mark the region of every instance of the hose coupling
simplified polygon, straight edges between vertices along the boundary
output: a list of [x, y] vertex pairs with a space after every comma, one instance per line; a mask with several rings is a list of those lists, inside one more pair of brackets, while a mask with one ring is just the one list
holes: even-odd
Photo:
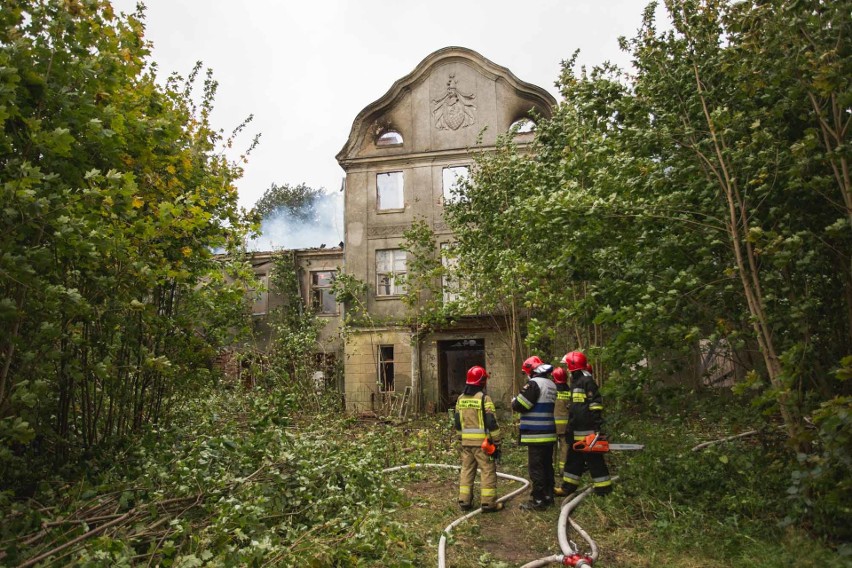
[[563, 556], [562, 563], [564, 566], [568, 566], [576, 568], [591, 568], [593, 561], [591, 557], [579, 554], [578, 552], [573, 554]]

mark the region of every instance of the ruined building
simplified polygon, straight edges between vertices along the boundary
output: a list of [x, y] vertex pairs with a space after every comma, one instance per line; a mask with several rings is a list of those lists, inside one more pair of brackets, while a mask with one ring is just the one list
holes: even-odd
[[384, 325], [362, 328], [348, 337], [344, 347], [345, 391], [348, 408], [357, 409], [373, 406], [383, 391], [403, 392], [410, 386], [421, 409], [446, 410], [463, 388], [466, 369], [475, 364], [484, 364], [491, 374], [490, 391], [495, 400], [508, 403], [515, 374], [504, 335], [488, 317], [466, 317], [450, 329], [442, 329], [416, 341], [408, 326], [394, 325], [406, 311], [398, 278], [406, 273], [406, 253], [400, 249], [404, 231], [417, 219], [425, 220], [438, 238], [437, 247], [448, 245], [453, 237], [443, 220], [443, 206], [457, 177], [464, 176], [472, 161], [470, 151], [493, 148], [499, 135], [508, 131], [513, 124], [528, 117], [531, 109], [548, 118], [556, 101], [544, 89], [519, 80], [512, 72], [468, 49], [450, 46], [430, 54], [411, 73], [395, 82], [385, 95], [362, 110], [354, 120], [348, 140], [336, 157], [345, 172], [345, 246], [343, 255], [346, 272], [368, 284], [367, 311]]
[[[450, 46], [430, 54], [406, 76], [396, 81], [385, 95], [362, 110], [354, 120], [349, 137], [336, 158], [346, 173], [344, 191], [344, 248], [340, 249], [296, 251], [304, 301], [318, 307], [328, 320], [321, 350], [326, 354], [334, 351], [334, 331], [340, 323], [340, 307], [323, 295], [323, 288], [339, 267], [368, 286], [364, 302], [369, 317], [348, 334], [342, 347], [344, 376], [342, 388], [348, 409], [355, 411], [385, 409], [403, 395], [421, 410], [442, 411], [451, 406], [464, 386], [466, 369], [475, 364], [485, 365], [491, 374], [489, 389], [498, 406], [508, 404], [515, 375], [506, 334], [487, 316], [466, 316], [452, 326], [417, 338], [405, 321], [403, 278], [407, 265], [406, 252], [400, 248], [404, 233], [417, 220], [425, 221], [437, 237], [436, 250], [451, 243], [453, 236], [443, 220], [443, 208], [457, 179], [466, 176], [472, 161], [470, 151], [494, 149], [498, 136], [529, 117], [533, 108], [540, 116], [549, 117], [557, 101], [542, 88], [519, 80], [512, 72], [468, 49]], [[263, 274], [263, 255], [256, 255], [256, 272]], [[258, 312], [267, 310], [274, 299], [263, 298]], [[518, 137], [520, 143], [531, 140], [531, 131]], [[445, 296], [455, 293], [455, 289], [446, 288]]]

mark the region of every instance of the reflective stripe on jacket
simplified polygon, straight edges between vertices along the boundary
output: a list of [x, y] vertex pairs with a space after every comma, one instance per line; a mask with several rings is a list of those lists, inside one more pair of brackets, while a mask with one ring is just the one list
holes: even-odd
[[[520, 444], [556, 443], [556, 427], [554, 417], [554, 407], [557, 397], [556, 385], [550, 379], [539, 377], [534, 377], [529, 380], [537, 385], [539, 393], [536, 401], [527, 401], [533, 403], [529, 411], [521, 414], [520, 425]], [[517, 400], [520, 400], [520, 393]]]
[[554, 417], [557, 434], [565, 434], [567, 430], [569, 419], [569, 408], [571, 401], [571, 393], [567, 384], [556, 384], [557, 392], [557, 399], [554, 408]]
[[460, 395], [456, 403], [455, 411], [458, 418], [457, 425], [458, 432], [463, 446], [480, 446], [485, 438], [490, 435], [492, 442], [499, 442], [501, 435], [495, 417], [495, 407], [491, 398], [480, 391], [470, 395]]
[[569, 408], [569, 430], [573, 431], [575, 440], [581, 439], [583, 433], [591, 433], [599, 431], [601, 426], [603, 405], [599, 389], [591, 373], [587, 371], [574, 371], [572, 375], [570, 386], [571, 396]]

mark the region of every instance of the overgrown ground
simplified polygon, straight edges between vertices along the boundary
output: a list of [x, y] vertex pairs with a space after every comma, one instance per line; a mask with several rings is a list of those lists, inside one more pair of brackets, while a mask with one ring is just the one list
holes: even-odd
[[[281, 392], [209, 392], [185, 407], [171, 425], [154, 429], [133, 446], [123, 449], [123, 460], [94, 461], [76, 482], [53, 477], [32, 488], [29, 496], [7, 490], [0, 495], [1, 566], [435, 566], [442, 528], [458, 517], [454, 471], [423, 469], [382, 474], [385, 467], [416, 462], [456, 463], [455, 440], [445, 415], [401, 424], [315, 412], [324, 402]], [[694, 444], [747, 429], [748, 413], [726, 412], [730, 402], [721, 397], [691, 397], [680, 394], [680, 400], [646, 405], [651, 417], [613, 408], [608, 427], [613, 439], [646, 442], [646, 452], [610, 456], [613, 473], [622, 476], [615, 493], [607, 499], [588, 498], [575, 516], [601, 547], [600, 567], [694, 567], [724, 564], [749, 567], [848, 565], [849, 557], [810, 536], [809, 527], [785, 524], [790, 465], [777, 435], [766, 434], [692, 453]], [[558, 551], [555, 529], [559, 510], [531, 513], [517, 509], [523, 495], [498, 514], [476, 517], [454, 531], [447, 548], [448, 564], [453, 567], [516, 566]], [[525, 450], [509, 440], [502, 470], [524, 476]], [[501, 480], [500, 494], [515, 486]], [[504, 425], [510, 439], [514, 428]]]

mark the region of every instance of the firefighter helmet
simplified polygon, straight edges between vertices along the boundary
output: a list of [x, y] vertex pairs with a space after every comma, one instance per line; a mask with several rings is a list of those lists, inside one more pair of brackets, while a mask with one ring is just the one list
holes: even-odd
[[557, 384], [567, 384], [567, 376], [565, 371], [562, 367], [558, 367], [553, 370], [552, 375], [553, 381]]
[[543, 361], [537, 356], [531, 356], [524, 361], [522, 365], [521, 369], [527, 376], [531, 376], [532, 372], [539, 366], [543, 364]]
[[474, 366], [467, 371], [466, 382], [467, 385], [480, 386], [485, 386], [486, 381], [489, 376], [487, 372], [483, 367], [479, 366]]
[[580, 370], [589, 370], [590, 368], [586, 357], [581, 351], [573, 351], [568, 353], [562, 358], [562, 362], [565, 363], [569, 372]]

